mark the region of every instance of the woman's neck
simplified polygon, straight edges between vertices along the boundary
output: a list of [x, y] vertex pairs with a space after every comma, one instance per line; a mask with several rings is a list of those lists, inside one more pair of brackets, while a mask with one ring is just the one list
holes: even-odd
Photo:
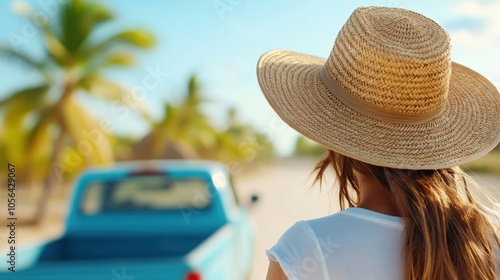
[[385, 188], [372, 178], [359, 173], [355, 172], [356, 177], [358, 182], [360, 194], [360, 201], [357, 207], [358, 207], [389, 215], [394, 216], [399, 216], [395, 206], [394, 205], [390, 193], [387, 192]]

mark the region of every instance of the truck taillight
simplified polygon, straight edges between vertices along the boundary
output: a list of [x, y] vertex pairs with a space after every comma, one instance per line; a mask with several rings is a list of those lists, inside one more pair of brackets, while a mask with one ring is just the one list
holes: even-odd
[[191, 271], [187, 273], [185, 277], [185, 280], [201, 280], [202, 278], [200, 273], [195, 271]]

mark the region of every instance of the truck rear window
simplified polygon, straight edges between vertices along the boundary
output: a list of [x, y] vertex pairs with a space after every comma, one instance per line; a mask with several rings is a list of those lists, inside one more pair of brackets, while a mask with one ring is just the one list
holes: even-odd
[[191, 208], [202, 209], [210, 206], [210, 197], [208, 187], [205, 181], [196, 178], [190, 179], [172, 179], [165, 176], [154, 175], [150, 176], [133, 176], [121, 181], [99, 181], [91, 183], [87, 188], [81, 206], [82, 213], [91, 215], [103, 212], [124, 211], [170, 210], [187, 209]]

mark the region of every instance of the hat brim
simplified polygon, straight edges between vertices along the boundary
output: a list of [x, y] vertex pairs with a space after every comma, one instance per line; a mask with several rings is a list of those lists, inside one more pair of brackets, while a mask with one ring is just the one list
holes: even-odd
[[452, 63], [452, 71], [445, 111], [434, 119], [422, 124], [404, 124], [385, 122], [359, 113], [351, 109], [338, 100], [321, 82], [319, 74], [320, 68], [325, 64], [326, 59], [289, 51], [275, 50], [265, 54], [258, 60], [257, 75], [259, 84], [268, 102], [285, 123], [303, 135], [327, 148], [361, 161], [380, 166], [403, 169], [433, 169], [453, 167], [477, 159], [492, 150], [500, 141], [500, 95], [494, 85], [478, 73], [462, 65]]

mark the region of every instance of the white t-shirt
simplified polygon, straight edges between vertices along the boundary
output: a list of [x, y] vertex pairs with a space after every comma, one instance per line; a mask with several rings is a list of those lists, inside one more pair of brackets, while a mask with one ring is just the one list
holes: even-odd
[[317, 279], [350, 280], [398, 280], [403, 279], [402, 245], [404, 224], [402, 218], [388, 215], [361, 208], [350, 208], [332, 215], [317, 219], [297, 222], [284, 233], [275, 246], [265, 252], [271, 261], [278, 261], [289, 280]]

